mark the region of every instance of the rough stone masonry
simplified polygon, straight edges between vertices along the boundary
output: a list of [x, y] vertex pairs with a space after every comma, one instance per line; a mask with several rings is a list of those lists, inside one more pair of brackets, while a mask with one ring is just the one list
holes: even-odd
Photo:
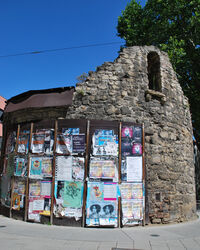
[[[196, 204], [193, 153], [192, 127], [188, 101], [184, 95], [168, 57], [166, 53], [162, 52], [153, 46], [131, 47], [123, 49], [120, 53], [118, 58], [113, 62], [107, 62], [97, 68], [96, 72], [90, 72], [85, 82], [77, 85], [74, 92], [72, 105], [68, 108], [46, 109], [42, 114], [42, 118], [49, 118], [54, 117], [72, 119], [88, 119], [130, 121], [136, 123], [144, 123], [145, 135], [145, 155], [146, 177], [146, 204], [147, 208], [146, 215], [150, 223], [161, 223], [180, 222], [192, 219], [196, 217]], [[23, 113], [15, 112], [15, 121], [20, 122], [31, 120], [35, 117], [38, 117], [38, 111]], [[158, 78], [159, 85], [157, 89], [150, 87], [150, 71], [155, 67], [160, 68], [156, 71], [152, 70], [153, 77]], [[154, 59], [148, 60], [149, 54], [155, 55], [160, 62], [149, 65]], [[7, 119], [13, 120], [11, 113]]]

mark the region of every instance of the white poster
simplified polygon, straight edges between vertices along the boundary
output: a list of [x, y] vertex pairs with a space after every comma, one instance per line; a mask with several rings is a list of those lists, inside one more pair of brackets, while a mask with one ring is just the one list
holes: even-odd
[[43, 211], [44, 209], [44, 199], [35, 199], [37, 200], [33, 200], [33, 206], [32, 210], [35, 211]]
[[67, 181], [71, 181], [72, 179], [72, 158], [71, 156], [67, 157], [63, 156], [58, 156], [56, 159], [56, 180]]
[[50, 197], [51, 195], [51, 181], [41, 181], [41, 195], [46, 197]]
[[142, 174], [143, 170], [142, 165], [142, 157], [138, 156], [140, 157], [128, 157], [126, 158], [127, 166], [127, 181], [130, 182], [142, 182]]
[[116, 185], [112, 183], [104, 183], [104, 200], [116, 200], [117, 194], [117, 185]]

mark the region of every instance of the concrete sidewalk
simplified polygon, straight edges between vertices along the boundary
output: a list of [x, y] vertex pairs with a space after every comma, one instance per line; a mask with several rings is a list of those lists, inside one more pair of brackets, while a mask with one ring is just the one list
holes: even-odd
[[200, 249], [200, 219], [191, 222], [173, 225], [150, 226], [118, 229], [92, 228], [81, 228], [57, 226], [52, 226], [28, 223], [0, 216], [0, 249], [5, 250], [20, 250], [24, 249], [51, 250], [63, 249], [72, 250], [105, 250], [144, 249], [163, 250], [167, 249], [180, 250], [187, 249], [191, 250]]

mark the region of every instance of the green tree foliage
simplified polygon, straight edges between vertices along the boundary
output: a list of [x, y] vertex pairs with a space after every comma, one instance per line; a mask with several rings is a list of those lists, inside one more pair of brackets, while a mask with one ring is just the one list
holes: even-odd
[[189, 98], [190, 107], [192, 115], [194, 131], [195, 136], [200, 144], [200, 0], [147, 0], [146, 4], [143, 8], [137, 0], [131, 0], [118, 19], [118, 36], [126, 40], [126, 46], [143, 45], [154, 45], [158, 47], [162, 50], [168, 53], [170, 59], [174, 69], [176, 72], [180, 83], [186, 96]]

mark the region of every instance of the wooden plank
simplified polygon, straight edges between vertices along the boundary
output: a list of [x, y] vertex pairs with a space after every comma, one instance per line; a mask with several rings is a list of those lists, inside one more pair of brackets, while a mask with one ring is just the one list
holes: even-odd
[[51, 200], [50, 217], [50, 224], [53, 224], [53, 217], [54, 203], [54, 199], [55, 183], [55, 176], [56, 160], [56, 154], [55, 156], [56, 148], [57, 133], [58, 127], [58, 121], [56, 120], [55, 119], [54, 135], [54, 142], [53, 153], [53, 157], [52, 174], [52, 178], [51, 195]]
[[87, 181], [86, 181], [88, 174], [88, 169], [89, 153], [89, 146], [90, 142], [89, 144], [90, 134], [90, 122], [88, 119], [87, 123], [86, 140], [86, 147], [85, 160], [85, 164], [84, 181], [84, 188], [83, 199], [82, 216], [82, 227], [85, 227], [85, 218], [86, 204], [87, 188]]
[[27, 167], [27, 176], [25, 190], [25, 210], [24, 219], [26, 222], [28, 217], [28, 213], [29, 197], [29, 179], [30, 163], [30, 151], [32, 136], [33, 130], [33, 126], [34, 126], [32, 122], [31, 125], [30, 135], [29, 142], [28, 152]]

